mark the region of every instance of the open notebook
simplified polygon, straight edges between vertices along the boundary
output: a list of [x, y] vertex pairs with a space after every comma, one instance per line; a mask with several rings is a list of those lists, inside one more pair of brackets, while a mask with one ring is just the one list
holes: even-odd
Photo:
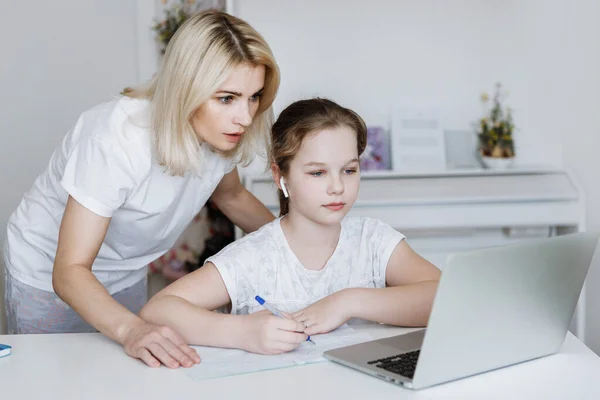
[[329, 361], [322, 357], [323, 352], [328, 350], [373, 340], [372, 336], [366, 333], [357, 331], [346, 325], [344, 325], [330, 333], [311, 336], [316, 345], [306, 342], [291, 352], [278, 355], [263, 355], [251, 353], [241, 350], [216, 348], [201, 346], [194, 346], [201, 358], [201, 363], [189, 368], [182, 369], [194, 380], [201, 380], [287, 367], [311, 363]]

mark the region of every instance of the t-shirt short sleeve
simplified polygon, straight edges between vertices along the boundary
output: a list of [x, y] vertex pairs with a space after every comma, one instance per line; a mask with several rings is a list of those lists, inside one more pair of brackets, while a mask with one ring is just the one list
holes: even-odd
[[131, 167], [131, 162], [120, 148], [96, 137], [89, 137], [76, 144], [67, 158], [61, 182], [61, 186], [79, 203], [94, 213], [103, 217], [111, 217], [114, 213], [125, 201], [133, 185], [133, 171]]
[[405, 236], [384, 222], [374, 219], [366, 219], [364, 224], [363, 238], [368, 241], [368, 245], [372, 252], [372, 257], [373, 273], [377, 280], [382, 281], [385, 285], [385, 279], [388, 262], [394, 250], [400, 241], [406, 238]]
[[252, 293], [250, 281], [255, 279], [252, 273], [254, 266], [254, 258], [253, 254], [256, 250], [248, 240], [249, 236], [246, 237], [230, 244], [215, 255], [207, 258], [205, 262], [210, 262], [214, 264], [221, 276], [231, 301], [232, 310], [237, 310], [241, 305], [249, 301], [249, 294]]

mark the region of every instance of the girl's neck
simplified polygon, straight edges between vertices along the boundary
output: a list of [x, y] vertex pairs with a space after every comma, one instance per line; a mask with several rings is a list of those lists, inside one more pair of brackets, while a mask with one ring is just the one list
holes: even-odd
[[312, 247], [331, 246], [335, 247], [338, 243], [341, 229], [341, 224], [323, 225], [307, 218], [297, 213], [289, 212], [281, 221], [282, 228], [288, 239], [292, 239], [295, 243], [299, 245]]

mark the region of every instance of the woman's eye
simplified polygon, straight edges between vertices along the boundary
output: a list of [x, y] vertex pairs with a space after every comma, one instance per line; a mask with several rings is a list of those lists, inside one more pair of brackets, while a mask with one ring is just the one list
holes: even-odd
[[313, 171], [315, 172], [310, 172], [310, 175], [317, 177], [319, 177], [323, 175], [325, 173], [322, 171]]
[[357, 169], [347, 169], [346, 168], [345, 173], [349, 175], [353, 174], [357, 172]]
[[255, 94], [256, 95], [250, 97], [250, 101], [254, 102], [259, 101], [262, 96], [262, 93], [259, 93]]
[[233, 100], [233, 96], [223, 96], [225, 97], [220, 97], [218, 98], [221, 103], [224, 104], [230, 104]]

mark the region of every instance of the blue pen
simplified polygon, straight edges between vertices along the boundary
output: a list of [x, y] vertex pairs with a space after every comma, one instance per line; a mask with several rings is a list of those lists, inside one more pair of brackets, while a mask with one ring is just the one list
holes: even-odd
[[[255, 300], [261, 305], [264, 307], [274, 315], [278, 317], [285, 318], [285, 316], [281, 314], [278, 310], [266, 302], [263, 298], [257, 295], [256, 297], [255, 295]], [[316, 345], [317, 344], [313, 342], [315, 341], [312, 341], [310, 336], [308, 336], [306, 340], [310, 342], [314, 345]]]

